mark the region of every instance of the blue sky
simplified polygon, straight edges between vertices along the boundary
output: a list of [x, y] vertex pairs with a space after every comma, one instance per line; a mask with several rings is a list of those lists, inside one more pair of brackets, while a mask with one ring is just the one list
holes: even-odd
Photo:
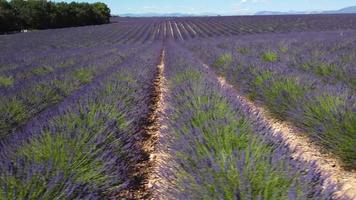
[[174, 12], [198, 14], [205, 13], [230, 14], [251, 14], [260, 11], [268, 10], [269, 11], [311, 11], [334, 10], [350, 6], [356, 6], [356, 0], [83, 0], [87, 2], [93, 2], [100, 1], [108, 4], [111, 9], [113, 14], [136, 13], [145, 13], [149, 12], [160, 13], [170, 13]]

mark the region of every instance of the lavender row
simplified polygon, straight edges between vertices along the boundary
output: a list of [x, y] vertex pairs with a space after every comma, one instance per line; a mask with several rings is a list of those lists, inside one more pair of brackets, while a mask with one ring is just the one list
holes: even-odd
[[[351, 89], [355, 90], [355, 81], [354, 76], [356, 73], [354, 66], [355, 59], [355, 47], [356, 37], [354, 37], [355, 31], [339, 31], [337, 32], [328, 32], [320, 33], [310, 32], [306, 33], [274, 34], [270, 34], [255, 36], [245, 36], [244, 39], [229, 37], [206, 41], [196, 41], [187, 47], [194, 51], [197, 50], [198, 55], [209, 62], [219, 65], [217, 57], [221, 55], [225, 54], [225, 59], [229, 59], [233, 65], [249, 65], [258, 67], [260, 65], [270, 65], [283, 73], [292, 73], [296, 72], [314, 77], [325, 84], [336, 85], [345, 85]], [[216, 50], [208, 51], [212, 46]], [[223, 57], [220, 62], [224, 62]]]
[[66, 60], [85, 53], [89, 54], [98, 49], [103, 50], [105, 46], [95, 46], [97, 47], [81, 48], [69, 48], [63, 49], [57, 50], [59, 49], [54, 49], [43, 51], [38, 52], [34, 51], [27, 52], [23, 54], [15, 54], [16, 56], [12, 53], [7, 53], [1, 56], [0, 60], [1, 64], [1, 73], [7, 73], [11, 72], [24, 70], [34, 65], [38, 65], [52, 62], [57, 61]]
[[263, 33], [276, 33], [310, 31], [344, 30], [355, 29], [356, 25], [354, 20], [356, 15], [307, 15], [285, 16], [247, 16], [215, 17], [193, 18], [195, 17], [179, 18], [176, 20], [185, 23], [189, 23], [198, 28], [194, 29], [198, 35], [207, 37], [235, 35], [241, 35]]
[[26, 78], [32, 75], [42, 75], [37, 71], [41, 72], [41, 69], [46, 67], [51, 68], [53, 72], [54, 68], [65, 67], [76, 64], [74, 61], [84, 59], [93, 59], [102, 57], [114, 50], [125, 48], [127, 46], [121, 45], [108, 45], [106, 46], [98, 46], [94, 48], [79, 48], [67, 49], [59, 51], [47, 51], [25, 55], [19, 57], [15, 57], [11, 55], [4, 56], [1, 69], [0, 76], [11, 77], [15, 80], [18, 79]]
[[1, 45], [5, 48], [1, 50], [9, 54], [16, 53], [21, 54], [25, 53], [29, 53], [29, 51], [36, 52], [40, 52], [49, 50], [73, 48], [95, 46], [110, 38], [110, 39], [114, 39], [126, 32], [127, 32], [130, 27], [123, 26], [119, 26], [114, 24], [109, 25], [93, 26], [67, 28], [51, 30], [46, 30], [27, 33], [22, 33], [10, 35], [5, 35], [0, 37]]
[[[168, 85], [168, 96], [165, 102], [167, 106], [165, 121], [167, 127], [164, 131], [159, 147], [172, 161], [168, 161], [166, 165], [160, 166], [160, 175], [164, 183], [165, 190], [157, 188], [159, 195], [169, 199], [329, 199], [336, 188], [322, 191], [323, 178], [313, 168], [312, 164], [300, 163], [290, 158], [290, 151], [282, 145], [275, 144], [270, 140], [271, 130], [238, 101], [227, 89], [219, 86], [217, 78], [207, 70], [188, 52], [177, 45], [170, 43], [167, 48], [167, 54], [165, 74]], [[303, 170], [310, 168], [307, 172]]]
[[93, 50], [104, 49], [119, 44], [118, 38], [132, 27], [122, 27], [124, 28], [99, 26], [100, 27], [86, 27], [62, 29], [54, 31], [55, 30], [40, 31], [35, 33], [23, 34], [18, 34], [6, 36], [1, 36], [0, 41], [1, 45], [0, 66], [2, 72], [18, 67], [25, 68], [31, 67], [31, 64], [36, 64], [36, 62], [42, 62], [48, 60], [52, 57], [57, 57], [58, 53], [61, 58], [64, 52], [74, 56], [78, 51], [81, 52], [88, 51], [88, 53]]
[[114, 67], [108, 75], [97, 80], [83, 91], [51, 111], [48, 116], [37, 123], [42, 125], [35, 125], [31, 128], [26, 130], [9, 140], [7, 144], [3, 143], [1, 148], [0, 183], [1, 198], [8, 199], [107, 199], [112, 197], [126, 185], [124, 183], [128, 181], [130, 168], [142, 159], [139, 150], [135, 145], [137, 140], [141, 138], [141, 119], [149, 114], [149, 105], [151, 94], [151, 86], [155, 77], [155, 65], [159, 56], [160, 45], [154, 45], [148, 50], [139, 54], [123, 65]]
[[127, 49], [124, 53], [112, 52], [106, 57], [93, 61], [85, 62], [85, 60], [79, 65], [70, 69], [62, 70], [61, 73], [53, 73], [38, 79], [34, 77], [28, 80], [24, 83], [8, 90], [1, 91], [1, 102], [0, 109], [2, 114], [0, 120], [0, 139], [20, 128], [28, 121], [49, 107], [57, 104], [77, 90], [86, 85], [91, 83], [94, 79], [122, 62], [143, 47], [132, 48]]
[[221, 75], [225, 76], [228, 81], [242, 91], [252, 100], [265, 104], [274, 115], [283, 120], [291, 121], [305, 132], [313, 139], [343, 160], [346, 167], [354, 168], [356, 164], [356, 134], [356, 117], [355, 113], [356, 97], [354, 80], [356, 72], [354, 67], [355, 43], [354, 31], [345, 31], [341, 32], [309, 33], [296, 33], [284, 35], [271, 35], [251, 36], [243, 38], [218, 39], [211, 42], [197, 41], [186, 46], [205, 62], [211, 65]]
[[124, 35], [131, 30], [135, 26], [109, 25], [107, 26], [68, 28], [57, 30], [51, 30], [41, 31], [34, 33], [9, 35], [0, 37], [1, 48], [0, 63], [0, 68], [10, 68], [5, 65], [15, 62], [24, 64], [31, 63], [39, 59], [45, 59], [49, 56], [54, 56], [57, 54], [63, 54], [63, 51], [82, 51], [85, 49], [89, 49], [104, 48], [122, 43], [122, 39], [121, 36]]
[[214, 37], [266, 33], [280, 33], [287, 32], [341, 30], [351, 30], [356, 28], [355, 20], [356, 15], [350, 14], [348, 15], [330, 15], [288, 16], [266, 16], [232, 17], [209, 17], [201, 18], [193, 17], [171, 18], [127, 18], [123, 17], [115, 20], [114, 23], [105, 25], [80, 27], [56, 29], [9, 35], [4, 35], [0, 37], [1, 55], [10, 55], [19, 55], [19, 57], [34, 52], [36, 54], [40, 52], [74, 48], [83, 48], [122, 43], [138, 43], [149, 42], [171, 38], [177, 40], [187, 40], [192, 38], [207, 37]]
[[31, 64], [16, 68], [13, 70], [1, 73], [0, 75], [0, 79], [5, 80], [11, 80], [11, 85], [10, 82], [7, 85], [6, 82], [0, 82], [0, 93], [4, 96], [8, 96], [8, 94], [16, 94], [20, 89], [24, 89], [24, 86], [29, 85], [33, 85], [40, 82], [47, 80], [52, 80], [57, 78], [54, 77], [66, 75], [77, 69], [85, 68], [89, 68], [94, 65], [107, 62], [111, 60], [118, 60], [123, 59], [132, 53], [133, 50], [138, 49], [142, 45], [120, 45], [118, 46], [114, 46], [110, 49], [109, 46], [102, 48], [94, 48], [90, 50], [82, 49], [82, 51], [77, 49], [78, 52], [73, 55], [64, 57], [60, 56], [61, 54], [51, 58], [45, 59], [40, 59], [31, 63]]
[[135, 43], [152, 42], [155, 40], [151, 37], [141, 37], [148, 32], [151, 36], [154, 34], [153, 30], [145, 29], [146, 24], [149, 23], [150, 28], [158, 20], [142, 20], [144, 21], [125, 19], [119, 22], [105, 25], [95, 26], [78, 27], [39, 31], [9, 35], [4, 35], [0, 37], [1, 54], [0, 56], [0, 60], [2, 60], [4, 55], [18, 55], [18, 57], [22, 58], [26, 55], [40, 54], [47, 51], [52, 52], [70, 49], [95, 47], [99, 46], [102, 47], [107, 45], [127, 43]]

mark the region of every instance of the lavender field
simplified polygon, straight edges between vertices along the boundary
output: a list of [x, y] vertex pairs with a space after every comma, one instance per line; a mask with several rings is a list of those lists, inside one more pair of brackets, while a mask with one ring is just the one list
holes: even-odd
[[356, 14], [339, 15], [311, 15], [220, 17], [164, 17], [136, 18], [114, 17], [111, 24], [35, 31], [0, 36], [0, 199], [40, 199], [44, 200], [65, 199], [223, 199], [239, 200], [252, 199], [306, 200], [311, 199], [356, 199]]

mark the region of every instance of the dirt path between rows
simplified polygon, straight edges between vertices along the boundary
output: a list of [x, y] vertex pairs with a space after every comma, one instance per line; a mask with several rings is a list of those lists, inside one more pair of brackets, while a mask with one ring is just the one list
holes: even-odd
[[159, 149], [160, 142], [163, 136], [164, 129], [167, 127], [164, 124], [164, 120], [166, 105], [165, 101], [167, 92], [167, 85], [166, 80], [164, 76], [165, 62], [165, 57], [166, 53], [164, 48], [162, 51], [160, 63], [158, 66], [158, 74], [157, 79], [155, 84], [156, 86], [157, 96], [155, 109], [154, 114], [154, 123], [152, 127], [152, 133], [155, 137], [154, 143], [150, 152], [150, 157], [151, 165], [150, 172], [148, 177], [147, 188], [150, 192], [149, 199], [159, 199], [160, 195], [157, 192], [158, 190], [163, 189], [165, 184], [162, 180], [160, 174], [161, 172], [160, 167], [165, 166], [168, 154], [162, 153]]
[[150, 199], [159, 200], [175, 199], [173, 197], [169, 197], [169, 190], [175, 185], [171, 183], [175, 179], [173, 169], [176, 165], [170, 154], [170, 148], [168, 144], [167, 140], [170, 140], [171, 136], [168, 130], [167, 120], [167, 115], [166, 111], [168, 106], [167, 100], [168, 96], [168, 86], [167, 81], [164, 75], [165, 62], [164, 64], [165, 51], [163, 51], [163, 56], [162, 61], [160, 66], [160, 88], [161, 90], [159, 103], [157, 109], [158, 118], [157, 119], [157, 125], [158, 131], [157, 138], [155, 146], [155, 151], [151, 153], [150, 157], [153, 163], [149, 179], [148, 186], [151, 192]]
[[291, 150], [291, 154], [292, 158], [303, 162], [315, 162], [316, 166], [320, 171], [322, 176], [327, 178], [324, 184], [324, 189], [328, 188], [328, 185], [335, 184], [339, 184], [340, 186], [339, 190], [333, 198], [338, 199], [356, 199], [356, 171], [347, 171], [343, 168], [340, 160], [331, 155], [325, 153], [321, 153], [322, 151], [321, 147], [312, 142], [307, 136], [290, 123], [276, 119], [263, 107], [249, 100], [223, 78], [218, 76], [212, 69], [211, 67], [206, 64], [202, 63], [205, 68], [216, 76], [218, 77], [219, 83], [222, 87], [226, 88], [234, 94], [238, 98], [242, 105], [248, 106], [254, 115], [257, 115], [271, 127], [276, 142], [281, 137], [283, 141]]
[[163, 49], [161, 53], [159, 63], [157, 67], [155, 78], [153, 82], [153, 90], [151, 96], [151, 101], [149, 107], [150, 111], [144, 122], [142, 129], [142, 138], [137, 141], [136, 148], [139, 148], [141, 153], [140, 157], [141, 161], [135, 166], [132, 166], [131, 173], [131, 177], [128, 183], [126, 183], [125, 189], [119, 192], [115, 197], [115, 199], [152, 199], [152, 195], [153, 191], [152, 188], [156, 178], [155, 174], [156, 168], [159, 158], [156, 153], [156, 148], [160, 134], [161, 126], [160, 122], [162, 117], [161, 117], [164, 107], [163, 102], [164, 79], [163, 75], [164, 67], [165, 50]]

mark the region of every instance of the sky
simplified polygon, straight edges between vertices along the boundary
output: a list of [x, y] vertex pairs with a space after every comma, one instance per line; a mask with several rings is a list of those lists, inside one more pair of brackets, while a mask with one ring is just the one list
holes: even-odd
[[[183, 13], [196, 14], [213, 13], [225, 15], [246, 15], [255, 13], [259, 11], [316, 11], [335, 10], [350, 6], [356, 6], [356, 0], [82, 0], [75, 0], [81, 2], [96, 2], [98, 1], [106, 3], [110, 8], [113, 14], [138, 13]], [[64, 0], [55, 0], [59, 2]], [[65, 0], [69, 2], [73, 0]]]

